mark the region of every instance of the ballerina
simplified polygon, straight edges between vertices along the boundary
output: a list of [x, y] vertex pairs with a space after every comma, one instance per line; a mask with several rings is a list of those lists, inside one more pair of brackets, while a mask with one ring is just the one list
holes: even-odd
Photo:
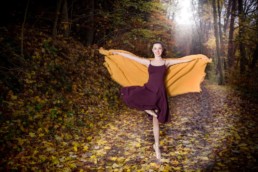
[[161, 159], [161, 155], [159, 145], [159, 122], [165, 123], [168, 119], [169, 111], [166, 91], [164, 79], [165, 79], [166, 71], [169, 66], [181, 63], [192, 61], [194, 59], [163, 59], [162, 56], [164, 49], [163, 45], [159, 42], [154, 42], [152, 48], [152, 50], [154, 57], [153, 61], [148, 59], [139, 57], [135, 55], [123, 52], [111, 51], [112, 55], [119, 55], [137, 62], [144, 65], [148, 68], [148, 81], [142, 86], [132, 86], [122, 87], [120, 92], [123, 100], [128, 107], [133, 108], [144, 111], [153, 117], [153, 130], [155, 144], [154, 142], [153, 146], [156, 154], [156, 158], [159, 160]]

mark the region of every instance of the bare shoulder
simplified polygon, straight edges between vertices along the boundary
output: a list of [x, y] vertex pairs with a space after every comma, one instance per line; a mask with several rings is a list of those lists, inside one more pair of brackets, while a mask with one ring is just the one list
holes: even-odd
[[164, 62], [165, 60], [165, 65], [168, 67], [172, 65], [173, 65], [175, 60], [179, 58], [163, 58]]

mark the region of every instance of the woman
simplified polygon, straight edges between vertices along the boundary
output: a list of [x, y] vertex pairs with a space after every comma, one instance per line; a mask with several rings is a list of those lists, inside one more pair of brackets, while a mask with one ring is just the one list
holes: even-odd
[[152, 47], [152, 51], [154, 55], [154, 59], [150, 60], [145, 58], [141, 58], [134, 55], [121, 52], [114, 51], [111, 53], [116, 54], [135, 61], [148, 67], [149, 78], [147, 83], [144, 84], [144, 86], [135, 86], [123, 87], [121, 90], [121, 94], [122, 98], [126, 105], [132, 108], [135, 108], [139, 110], [143, 110], [153, 117], [153, 128], [154, 138], [155, 142], [153, 146], [156, 154], [156, 157], [159, 161], [161, 159], [161, 155], [159, 145], [159, 122], [163, 123], [167, 121], [169, 112], [166, 92], [164, 79], [166, 74], [166, 70], [169, 66], [180, 63], [188, 62], [193, 59], [172, 59], [162, 60], [162, 54], [164, 50], [163, 44], [159, 42], [155, 42]]

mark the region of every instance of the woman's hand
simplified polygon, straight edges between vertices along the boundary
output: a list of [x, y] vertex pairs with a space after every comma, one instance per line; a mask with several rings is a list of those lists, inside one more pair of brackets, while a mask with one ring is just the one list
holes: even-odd
[[201, 55], [200, 59], [204, 60], [208, 60], [210, 59], [206, 56], [205, 55]]
[[144, 58], [139, 57], [133, 54], [128, 53], [124, 52], [122, 52], [110, 50], [110, 52], [109, 50], [110, 55], [117, 55], [133, 60], [137, 62], [146, 66], [150, 65], [149, 64], [149, 60]]

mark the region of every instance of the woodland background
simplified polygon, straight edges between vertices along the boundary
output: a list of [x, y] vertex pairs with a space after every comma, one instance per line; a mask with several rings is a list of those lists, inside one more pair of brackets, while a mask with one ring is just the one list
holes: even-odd
[[[70, 152], [88, 151], [89, 147], [86, 143], [94, 139], [93, 135], [118, 114], [127, 109], [120, 101], [118, 95], [119, 85], [112, 81], [103, 64], [104, 58], [98, 52], [98, 48], [103, 47], [107, 49], [124, 49], [144, 57], [151, 57], [151, 43], [155, 41], [161, 41], [166, 45], [167, 57], [180, 57], [192, 54], [204, 54], [213, 59], [213, 63], [208, 65], [206, 79], [208, 83], [232, 88], [251, 102], [258, 102], [258, 13], [256, 0], [190, 0], [192, 17], [191, 24], [185, 25], [178, 24], [178, 20], [185, 20], [178, 15], [181, 8], [178, 0], [46, 0], [42, 1], [34, 0], [10, 0], [1, 6], [0, 14], [0, 110], [1, 140], [0, 169], [17, 170], [32, 170], [61, 168], [72, 169], [79, 169], [80, 165], [71, 160], [74, 155], [70, 155], [70, 159], [62, 158], [52, 152], [58, 151], [60, 156], [68, 146]], [[115, 164], [110, 164], [114, 170], [118, 166], [121, 159]], [[70, 165], [58, 167], [61, 162], [65, 162]], [[91, 154], [92, 163], [96, 162], [96, 157]], [[34, 145], [41, 145], [42, 150], [36, 149]], [[40, 154], [44, 147], [48, 154]], [[88, 163], [87, 169], [94, 165]], [[57, 149], [60, 143], [63, 147]], [[223, 164], [217, 168], [224, 168]], [[109, 151], [109, 146], [104, 148]], [[177, 165], [174, 170], [179, 170]], [[80, 143], [83, 139], [85, 144]], [[258, 154], [254, 153], [254, 158]], [[252, 164], [247, 169], [251, 169]]]

